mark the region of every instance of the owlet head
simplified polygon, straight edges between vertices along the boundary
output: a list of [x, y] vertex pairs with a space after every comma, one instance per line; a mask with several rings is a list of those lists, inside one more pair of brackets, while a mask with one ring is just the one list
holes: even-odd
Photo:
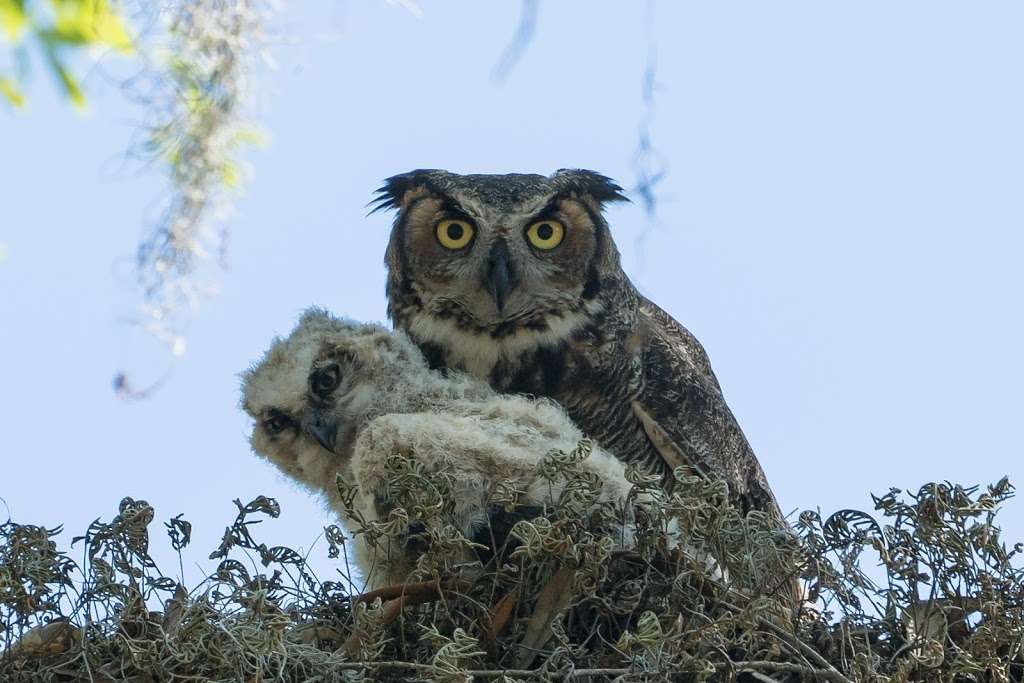
[[275, 339], [260, 361], [242, 374], [242, 407], [254, 420], [250, 441], [253, 451], [268, 459], [291, 477], [303, 480], [305, 473], [303, 463], [318, 455], [320, 447], [315, 439], [311, 438], [301, 424], [306, 405], [308, 371], [319, 349], [317, 338], [320, 334], [307, 325], [305, 334], [298, 335], [298, 328], [286, 339]]
[[392, 317], [402, 318], [401, 305], [415, 305], [436, 317], [452, 319], [462, 326], [486, 329], [510, 322], [526, 326], [543, 325], [548, 317], [566, 315], [597, 294], [601, 273], [616, 269], [618, 256], [601, 213], [604, 203], [625, 200], [620, 187], [604, 176], [587, 170], [561, 170], [548, 177], [524, 174], [492, 175], [460, 175], [438, 170], [419, 170], [389, 178], [380, 190], [373, 210], [398, 208], [386, 258], [389, 269], [389, 294]]
[[313, 308], [305, 313], [288, 338], [275, 340], [260, 362], [242, 375], [242, 407], [254, 420], [251, 442], [254, 451], [266, 457], [292, 476], [302, 478], [303, 463], [332, 456], [348, 458], [358, 430], [371, 417], [380, 413], [394, 387], [413, 370], [427, 371], [421, 355], [408, 339], [376, 325], [359, 323], [334, 317], [325, 311]]

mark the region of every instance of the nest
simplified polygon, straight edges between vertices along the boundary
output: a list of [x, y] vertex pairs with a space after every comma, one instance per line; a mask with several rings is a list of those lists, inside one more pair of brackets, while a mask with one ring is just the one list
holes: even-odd
[[[633, 471], [628, 545], [621, 539], [622, 508], [595, 505], [600, 482], [579, 469], [586, 445], [575, 453], [550, 453], [540, 465], [544, 477], [570, 477], [571, 485], [546, 509], [521, 509], [513, 487], [494, 493], [491, 528], [469, 540], [447, 523], [450, 504], [445, 474], [429, 477], [400, 457], [387, 465], [396, 506], [385, 521], [352, 520], [324, 529], [330, 558], [343, 558], [352, 535], [362, 535], [382, 552], [415, 549], [419, 556], [407, 583], [360, 594], [358, 576], [319, 582], [298, 552], [286, 547], [268, 547], [253, 536], [253, 522], [281, 514], [276, 500], [262, 496], [242, 505], [211, 558], [220, 562], [213, 574], [191, 588], [161, 573], [149, 553], [153, 507], [127, 497], [110, 523], [97, 521], [75, 541], [77, 562], [53, 540], [60, 530], [6, 522], [0, 532], [0, 681], [472, 681], [1020, 681], [1024, 675], [1024, 578], [1015, 558], [1022, 546], [1006, 548], [995, 522], [997, 510], [1014, 492], [1006, 480], [984, 489], [933, 482], [910, 494], [895, 489], [875, 500], [874, 514], [844, 509], [824, 519], [817, 511], [804, 512], [789, 529], [761, 513], [741, 514], [730, 506], [725, 485], [682, 476], [669, 495], [652, 479]], [[191, 525], [179, 515], [163, 525], [174, 551], [190, 553]], [[251, 572], [239, 557], [257, 556], [264, 571]], [[798, 579], [802, 594], [794, 601], [792, 588]]]

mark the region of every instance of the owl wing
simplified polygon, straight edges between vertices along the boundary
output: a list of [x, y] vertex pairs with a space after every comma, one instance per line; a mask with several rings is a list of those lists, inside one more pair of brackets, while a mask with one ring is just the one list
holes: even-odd
[[670, 468], [682, 466], [705, 477], [724, 479], [729, 485], [731, 498], [740, 504], [742, 510], [760, 509], [781, 516], [776, 500], [769, 487], [765, 475], [740, 427], [725, 400], [704, 349], [689, 331], [651, 302], [642, 299], [640, 309], [644, 343], [641, 347], [640, 370], [642, 377], [642, 389], [631, 405], [633, 412], [642, 425], [648, 438]]
[[711, 366], [709, 358], [704, 348], [693, 334], [657, 305], [645, 298], [640, 297], [639, 306], [641, 317], [645, 318], [653, 324], [654, 329], [679, 351], [687, 363], [697, 369], [716, 390], [721, 392], [720, 386]]

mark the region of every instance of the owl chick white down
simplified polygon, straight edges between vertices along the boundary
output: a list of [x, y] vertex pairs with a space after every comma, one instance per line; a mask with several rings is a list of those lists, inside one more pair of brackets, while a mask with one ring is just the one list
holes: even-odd
[[[584, 437], [561, 408], [549, 401], [496, 394], [486, 383], [462, 374], [446, 375], [429, 369], [420, 351], [404, 333], [337, 318], [322, 310], [310, 308], [287, 339], [276, 339], [262, 359], [242, 376], [243, 408], [255, 421], [250, 441], [254, 451], [310, 490], [321, 495], [344, 520], [344, 510], [336, 484], [337, 476], [358, 488], [354, 507], [369, 521], [387, 518], [390, 509], [385, 464], [395, 453], [416, 460], [427, 472], [452, 474], [454, 518], [450, 521], [468, 538], [487, 525], [492, 493], [506, 481], [522, 492], [517, 504], [526, 507], [542, 507], [556, 500], [564, 487], [538, 475], [537, 465], [550, 450], [572, 451]], [[386, 558], [375, 557], [360, 536], [356, 538], [356, 561], [371, 588], [406, 581], [414, 563], [413, 550], [392, 549]], [[597, 476], [602, 485], [598, 503], [610, 502], [623, 507], [630, 489], [622, 462], [596, 446], [581, 468]]]

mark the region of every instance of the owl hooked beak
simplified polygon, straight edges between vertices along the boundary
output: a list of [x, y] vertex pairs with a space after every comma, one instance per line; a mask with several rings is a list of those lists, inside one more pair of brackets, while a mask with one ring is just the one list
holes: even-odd
[[306, 433], [313, 438], [326, 450], [335, 454], [335, 443], [337, 436], [338, 427], [337, 422], [324, 420], [323, 417], [314, 413], [313, 415], [307, 416], [307, 419], [303, 421], [303, 428]]
[[497, 311], [501, 313], [510, 293], [515, 287], [517, 282], [510, 258], [510, 252], [504, 239], [498, 239], [493, 245], [485, 263], [484, 278], [483, 282], [484, 286], [494, 301]]

